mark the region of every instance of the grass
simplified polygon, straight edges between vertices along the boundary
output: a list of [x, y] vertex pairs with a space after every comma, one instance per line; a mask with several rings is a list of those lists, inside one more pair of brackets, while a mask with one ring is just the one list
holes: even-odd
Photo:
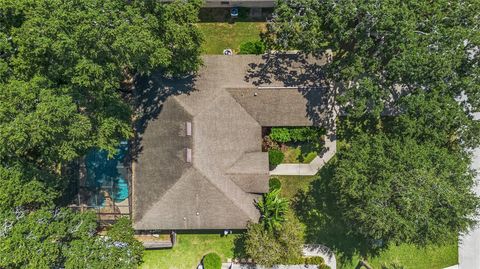
[[279, 179], [281, 183], [282, 188], [281, 189], [281, 195], [286, 198], [290, 200], [292, 200], [297, 193], [301, 190], [306, 191], [311, 182], [316, 178], [318, 177], [314, 176], [277, 176]]
[[177, 244], [172, 249], [152, 250], [145, 251], [144, 258], [144, 262], [141, 268], [146, 269], [162, 268], [167, 269], [190, 269], [196, 268], [203, 256], [211, 252], [215, 252], [221, 256], [223, 262], [233, 257], [235, 235], [230, 235], [226, 237], [222, 237], [218, 234], [177, 234]]
[[[452, 242], [451, 244], [437, 247], [429, 246], [423, 249], [417, 248], [411, 245], [405, 245], [395, 246], [380, 254], [381, 255], [368, 261], [371, 266], [375, 269], [380, 269], [383, 263], [390, 264], [393, 262], [403, 265], [407, 269], [442, 269], [453, 265], [458, 264], [458, 251], [456, 242]], [[343, 269], [351, 269], [355, 268], [359, 260], [357, 256], [350, 262], [338, 264], [338, 268]]]
[[235, 53], [239, 53], [239, 47], [243, 42], [260, 40], [260, 33], [265, 30], [266, 24], [257, 22], [246, 22], [224, 23], [198, 23], [197, 25], [204, 36], [205, 40], [202, 46], [203, 53], [208, 54], [222, 54], [224, 49], [228, 48], [233, 49]]
[[284, 154], [284, 163], [302, 163], [307, 164], [311, 162], [318, 154], [312, 147], [307, 147], [299, 145], [284, 145], [281, 149]]

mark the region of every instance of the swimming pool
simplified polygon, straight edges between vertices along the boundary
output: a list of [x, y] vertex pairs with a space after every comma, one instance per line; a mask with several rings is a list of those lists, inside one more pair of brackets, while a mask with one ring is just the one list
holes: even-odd
[[122, 142], [118, 149], [118, 153], [112, 158], [108, 158], [108, 152], [103, 150], [93, 150], [88, 153], [85, 158], [86, 174], [86, 187], [92, 191], [92, 195], [88, 202], [89, 205], [95, 207], [104, 207], [106, 202], [105, 195], [108, 194], [117, 204], [127, 199], [129, 195], [129, 188], [127, 178], [127, 170], [124, 165], [125, 157], [128, 151], [128, 142]]

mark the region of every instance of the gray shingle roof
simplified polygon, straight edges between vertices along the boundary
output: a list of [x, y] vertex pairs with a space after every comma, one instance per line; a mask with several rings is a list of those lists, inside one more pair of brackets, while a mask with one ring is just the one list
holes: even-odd
[[[244, 229], [248, 221], [258, 221], [259, 213], [253, 202], [268, 190], [269, 167], [267, 153], [261, 151], [261, 126], [307, 126], [316, 124], [307, 114], [309, 102], [300, 90], [292, 89], [255, 89], [252, 84], [245, 81], [245, 75], [251, 62], [262, 62], [260, 57], [253, 56], [217, 57], [207, 58], [195, 84], [195, 91], [166, 98], [157, 117], [151, 120], [143, 133], [139, 135], [139, 152], [133, 170], [133, 220], [135, 229], [152, 230], [189, 229]], [[192, 150], [192, 163], [186, 163], [186, 147]], [[187, 137], [186, 122], [192, 122], [192, 135]]]

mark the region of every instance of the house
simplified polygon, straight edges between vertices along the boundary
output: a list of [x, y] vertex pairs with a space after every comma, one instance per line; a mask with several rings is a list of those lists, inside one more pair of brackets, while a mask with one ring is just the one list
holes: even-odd
[[268, 153], [262, 151], [262, 127], [283, 126], [308, 126], [319, 125], [318, 116], [312, 117], [309, 107], [317, 96], [311, 96], [295, 88], [286, 88], [280, 83], [274, 81], [268, 82], [269, 88], [255, 87], [245, 76], [250, 68], [262, 61], [261, 56], [218, 56], [204, 57], [204, 66], [189, 90], [180, 92], [164, 85], [160, 79], [151, 83], [150, 88], [175, 93], [168, 96], [159, 104], [159, 112], [139, 135], [138, 145], [140, 149], [133, 165], [132, 189], [133, 201], [132, 214], [135, 230], [193, 230], [216, 229], [244, 229], [249, 221], [257, 222], [260, 216], [255, 204], [262, 194], [268, 192], [269, 168]]

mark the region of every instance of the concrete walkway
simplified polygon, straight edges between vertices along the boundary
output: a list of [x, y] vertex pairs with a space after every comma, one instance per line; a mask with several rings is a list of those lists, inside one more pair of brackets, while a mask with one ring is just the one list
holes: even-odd
[[[303, 248], [303, 257], [314, 257], [318, 256], [322, 257], [325, 261], [326, 265], [327, 265], [332, 269], [336, 269], [336, 259], [334, 253], [327, 247], [322, 245], [316, 244], [306, 244]], [[254, 264], [247, 264], [233, 263], [222, 263], [222, 269], [316, 269], [319, 267], [316, 265], [277, 265], [270, 268]]]
[[336, 151], [336, 136], [333, 130], [327, 134], [325, 141], [325, 145], [326, 151], [320, 156], [316, 156], [310, 163], [306, 164], [288, 164], [284, 163], [277, 166], [271, 172], [270, 170], [270, 175], [287, 175], [306, 176], [310, 176], [314, 175], [335, 155]]
[[317, 244], [305, 244], [303, 250], [303, 255], [304, 257], [308, 257], [321, 256], [324, 260], [326, 264], [327, 265], [332, 269], [336, 269], [336, 259], [334, 253], [327, 247], [323, 245]]

